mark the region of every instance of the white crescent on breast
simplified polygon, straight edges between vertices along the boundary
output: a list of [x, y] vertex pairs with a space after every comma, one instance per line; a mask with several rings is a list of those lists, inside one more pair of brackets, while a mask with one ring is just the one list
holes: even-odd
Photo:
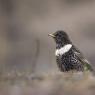
[[68, 44], [63, 47], [59, 49], [56, 49], [55, 54], [57, 56], [62, 55], [69, 51], [71, 49], [72, 45], [70, 44]]

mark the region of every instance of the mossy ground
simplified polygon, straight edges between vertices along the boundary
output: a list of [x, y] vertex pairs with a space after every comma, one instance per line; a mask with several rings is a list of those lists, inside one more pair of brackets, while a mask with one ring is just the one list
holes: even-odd
[[79, 75], [76, 73], [73, 74], [69, 72], [70, 73], [59, 73], [61, 72], [53, 73], [36, 74], [26, 73], [17, 73], [19, 72], [10, 74], [3, 75], [1, 76], [0, 81], [0, 95], [95, 95], [95, 78], [93, 77], [88, 73], [82, 74], [84, 75]]

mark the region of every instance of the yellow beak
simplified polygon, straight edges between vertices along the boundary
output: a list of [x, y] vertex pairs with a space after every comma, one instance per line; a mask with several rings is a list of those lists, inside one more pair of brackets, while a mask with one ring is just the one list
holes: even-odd
[[54, 38], [55, 36], [52, 34], [48, 34], [48, 36], [50, 36]]

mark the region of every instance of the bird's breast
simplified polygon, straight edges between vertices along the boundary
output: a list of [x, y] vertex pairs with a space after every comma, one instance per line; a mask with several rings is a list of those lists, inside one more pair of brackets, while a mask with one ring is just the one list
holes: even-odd
[[68, 44], [58, 49], [56, 49], [55, 54], [57, 56], [63, 55], [64, 54], [69, 51], [72, 47], [72, 45], [70, 44]]

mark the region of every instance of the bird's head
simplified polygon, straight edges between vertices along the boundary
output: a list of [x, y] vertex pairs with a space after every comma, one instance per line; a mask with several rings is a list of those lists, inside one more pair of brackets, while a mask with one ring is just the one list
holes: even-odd
[[67, 33], [61, 30], [59, 31], [54, 32], [56, 33], [50, 34], [48, 35], [51, 36], [55, 41], [58, 48], [59, 48], [67, 44], [71, 44], [71, 41], [70, 41], [68, 36]]

